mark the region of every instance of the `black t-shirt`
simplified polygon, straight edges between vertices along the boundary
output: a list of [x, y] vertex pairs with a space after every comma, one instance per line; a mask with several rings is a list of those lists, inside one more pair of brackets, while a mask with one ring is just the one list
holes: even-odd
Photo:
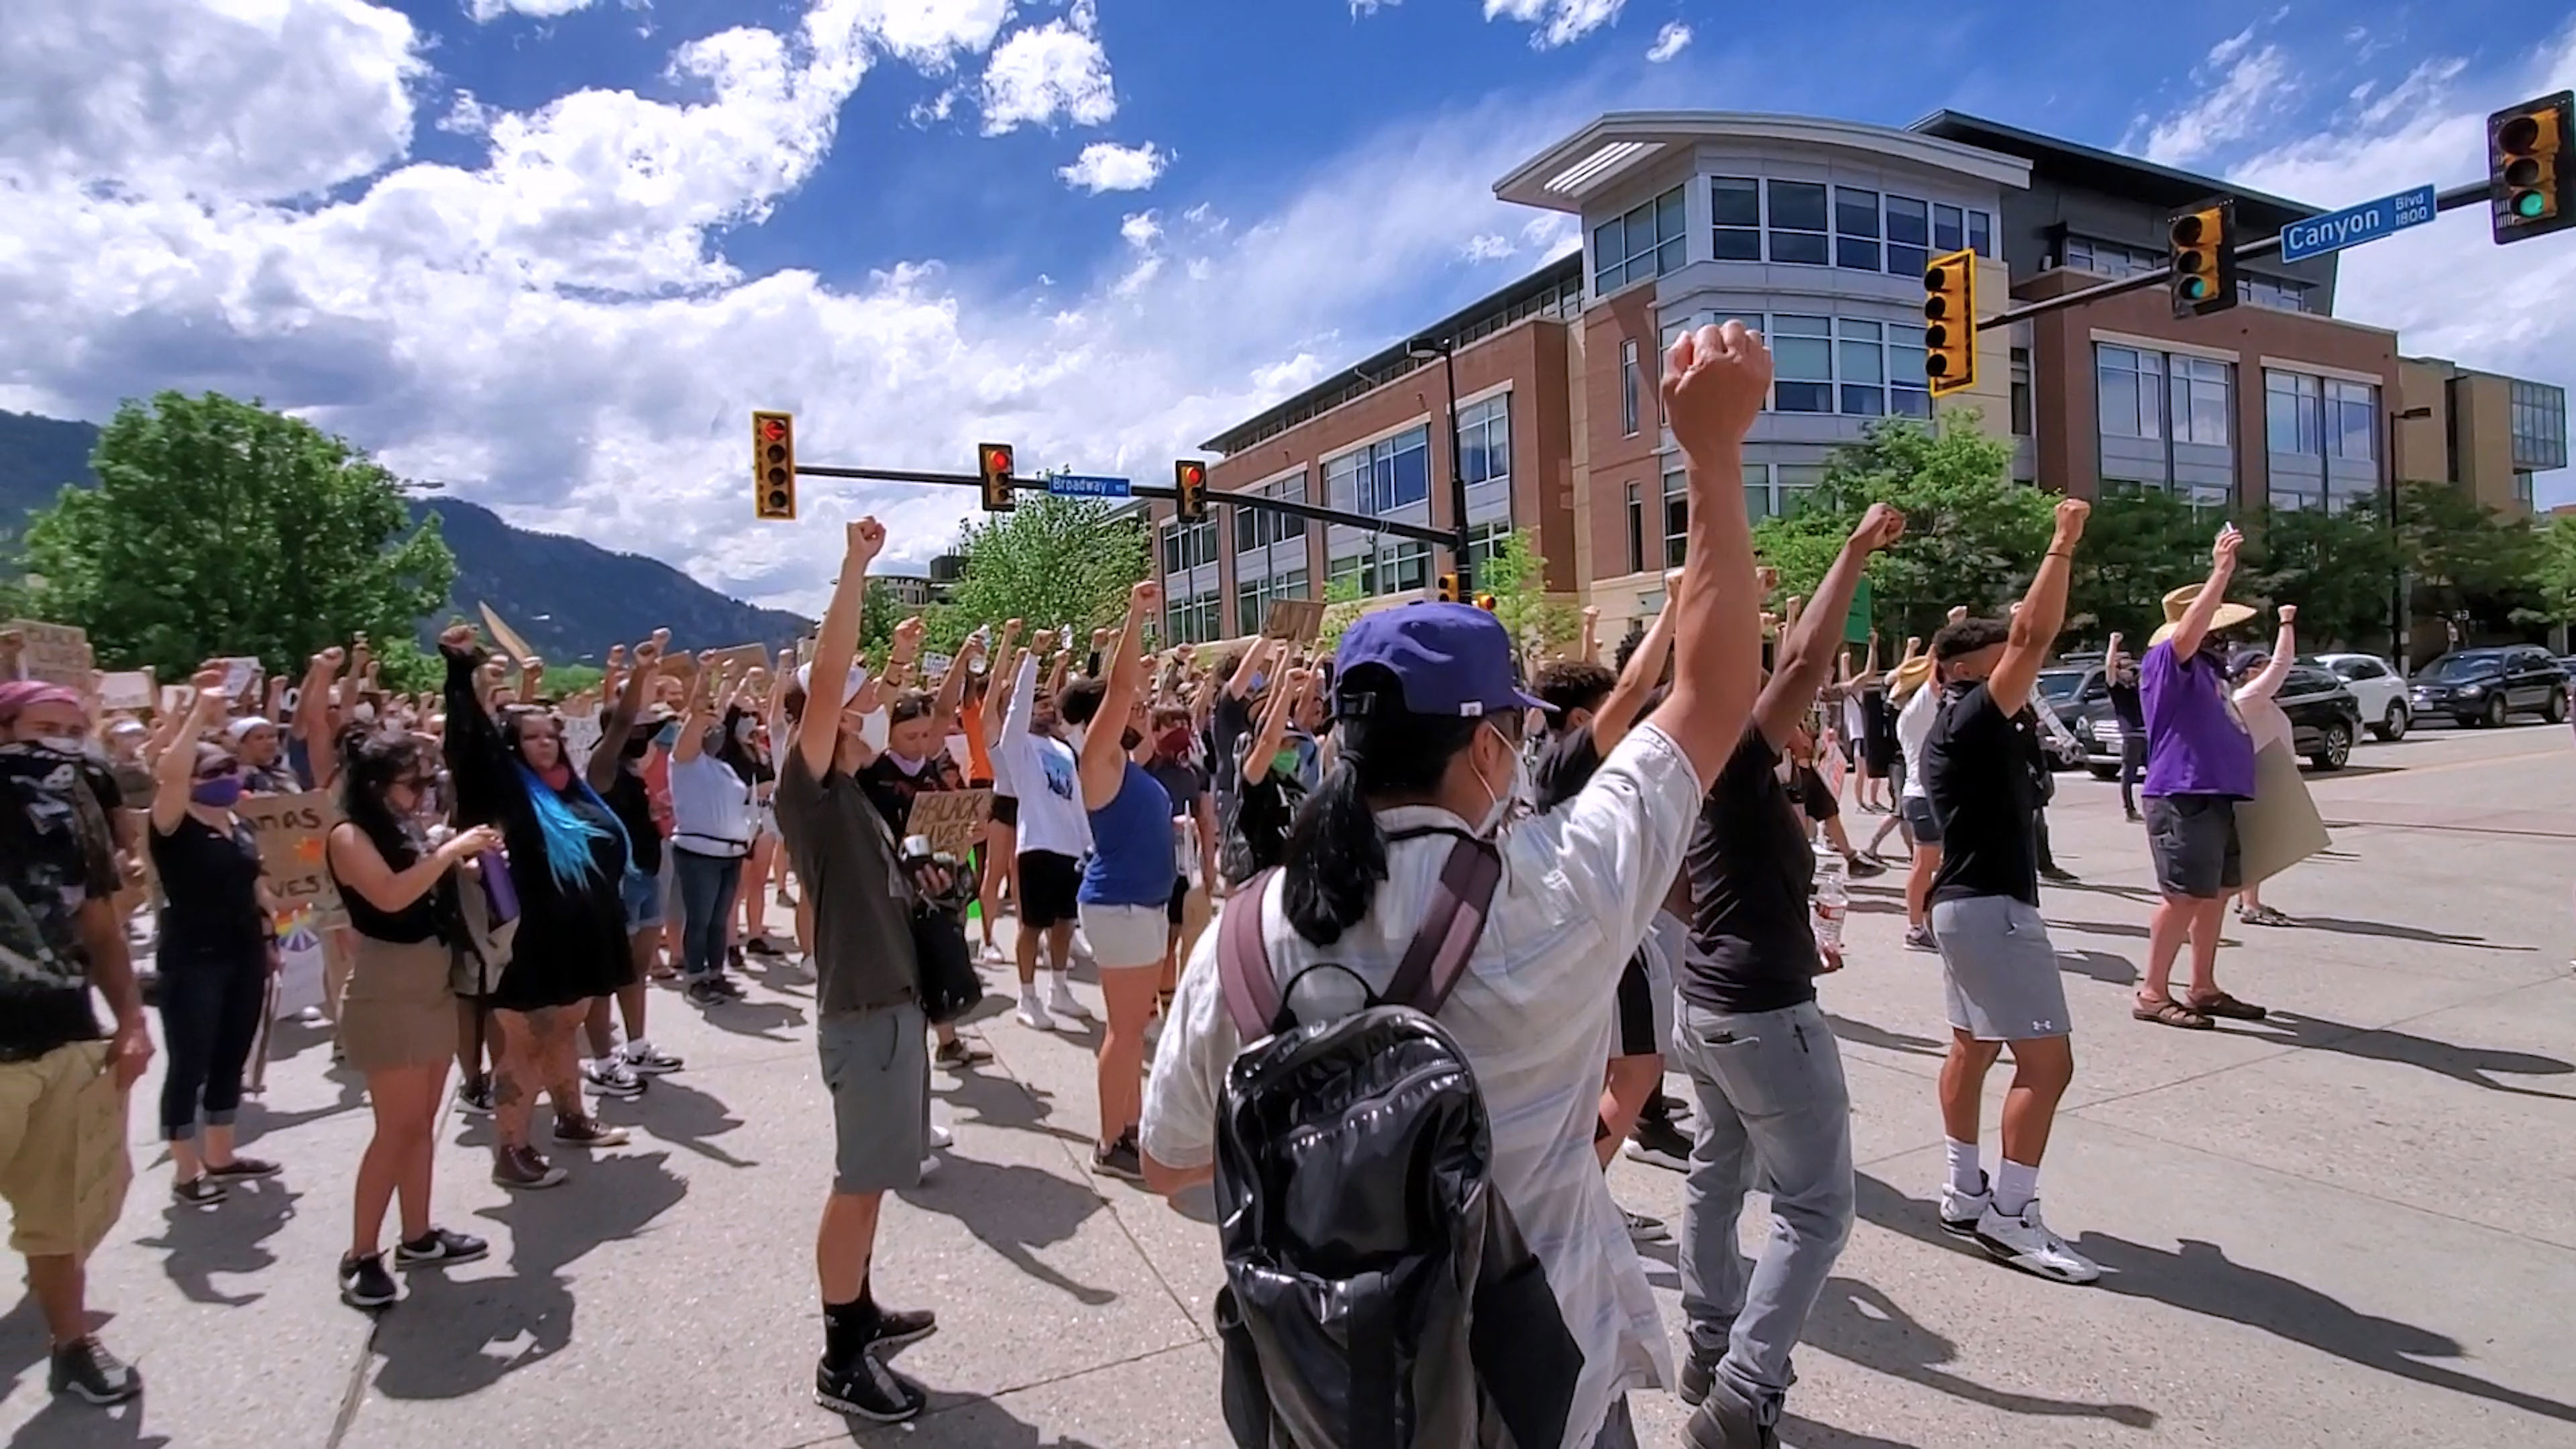
[[647, 877], [657, 877], [662, 867], [665, 846], [659, 823], [653, 812], [649, 785], [641, 773], [642, 760], [621, 759], [617, 773], [602, 798], [627, 831], [633, 869]]
[[1230, 885], [1239, 885], [1261, 872], [1284, 864], [1288, 836], [1306, 793], [1293, 774], [1272, 767], [1257, 785], [1242, 783], [1239, 764], [1227, 772], [1235, 777], [1237, 788], [1221, 854], [1220, 868]]
[[1576, 725], [1553, 736], [1542, 751], [1532, 773], [1537, 810], [1543, 814], [1574, 798], [1603, 763], [1589, 725]]
[[1212, 786], [1220, 815], [1231, 820], [1235, 798], [1241, 793], [1242, 783], [1237, 765], [1244, 740], [1252, 731], [1254, 722], [1249, 702], [1220, 690], [1206, 732], [1206, 757], [1211, 762]]
[[158, 955], [164, 965], [187, 960], [239, 961], [243, 955], [264, 949], [270, 934], [256, 894], [261, 868], [256, 833], [237, 819], [221, 831], [188, 814], [167, 834], [151, 829], [149, 847], [164, 897]]
[[0, 745], [0, 964], [0, 1060], [30, 1060], [70, 1043], [101, 1036], [90, 998], [87, 955], [77, 922], [87, 901], [109, 897], [118, 885], [106, 841], [93, 839], [84, 769], [72, 758], [34, 745]]
[[2036, 906], [2039, 902], [2033, 824], [2039, 801], [2028, 738], [2021, 725], [2001, 711], [1984, 683], [1953, 687], [1943, 698], [1925, 745], [1926, 786], [1930, 807], [1942, 833], [1943, 857], [1930, 894], [1934, 901], [2006, 896]]
[[857, 773], [859, 783], [898, 841], [908, 833], [909, 815], [913, 800], [921, 793], [963, 790], [967, 788], [961, 771], [944, 750], [927, 758], [919, 773], [906, 773], [890, 754], [881, 752]]
[[1686, 865], [1694, 904], [1689, 943], [1676, 986], [1685, 999], [1712, 1010], [1740, 1013], [1775, 1011], [1814, 1000], [1819, 959], [1809, 912], [1814, 860], [1778, 768], [1781, 756], [1757, 726], [1749, 725], [1706, 796], [1687, 848]]
[[2106, 685], [2116, 718], [2127, 732], [2140, 732], [2144, 729], [2142, 700], [2138, 675], [2133, 667], [2112, 676]]

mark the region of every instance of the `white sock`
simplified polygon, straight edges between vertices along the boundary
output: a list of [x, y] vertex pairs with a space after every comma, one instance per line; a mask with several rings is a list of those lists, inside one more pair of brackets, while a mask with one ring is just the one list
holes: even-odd
[[1985, 1189], [1980, 1165], [1980, 1149], [1976, 1142], [1945, 1139], [1948, 1187], [1960, 1195], [1973, 1196]]
[[1039, 1004], [1041, 1000], [1041, 995], [1038, 985], [1033, 981], [1023, 985], [1020, 995], [1023, 1006], [1031, 1006]]
[[2021, 1164], [2002, 1158], [1997, 1169], [1994, 1199], [1996, 1210], [2006, 1216], [2019, 1217], [2037, 1197], [2038, 1166]]
[[1057, 1001], [1071, 1000], [1069, 973], [1060, 971], [1050, 973], [1051, 990], [1050, 999]]

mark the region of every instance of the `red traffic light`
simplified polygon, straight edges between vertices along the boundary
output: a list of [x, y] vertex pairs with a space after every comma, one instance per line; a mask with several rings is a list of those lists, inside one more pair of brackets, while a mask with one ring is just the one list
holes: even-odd
[[785, 419], [772, 416], [762, 420], [762, 433], [765, 440], [771, 442], [782, 442], [788, 437], [789, 429]]

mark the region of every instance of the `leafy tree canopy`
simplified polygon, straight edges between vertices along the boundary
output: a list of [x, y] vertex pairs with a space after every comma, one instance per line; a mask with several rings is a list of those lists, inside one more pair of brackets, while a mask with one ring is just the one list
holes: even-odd
[[1021, 502], [1015, 510], [968, 523], [957, 548], [964, 565], [947, 603], [928, 617], [927, 641], [943, 652], [952, 652], [976, 626], [1015, 617], [1024, 618], [1031, 629], [1069, 625], [1083, 633], [1121, 621], [1132, 585], [1147, 577], [1152, 563], [1144, 519], [1135, 513], [1113, 516], [1112, 506], [1100, 500], [1041, 496]]

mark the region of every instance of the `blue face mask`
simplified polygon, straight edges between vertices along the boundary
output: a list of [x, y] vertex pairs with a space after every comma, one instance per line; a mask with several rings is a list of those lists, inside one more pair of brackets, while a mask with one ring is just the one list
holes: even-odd
[[194, 803], [212, 808], [228, 809], [236, 805], [244, 792], [244, 782], [236, 775], [194, 782], [190, 796]]

